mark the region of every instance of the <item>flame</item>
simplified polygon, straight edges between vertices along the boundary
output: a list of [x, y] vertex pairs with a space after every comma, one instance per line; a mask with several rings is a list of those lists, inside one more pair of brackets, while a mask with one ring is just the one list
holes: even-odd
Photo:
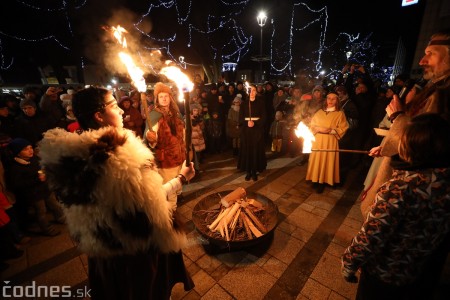
[[119, 25], [116, 27], [112, 26], [111, 29], [111, 30], [113, 33], [113, 35], [116, 39], [120, 45], [122, 45], [123, 48], [127, 48], [127, 45], [126, 40], [123, 34], [126, 33], [128, 33], [126, 29], [125, 29]]
[[248, 82], [249, 81], [245, 81], [245, 87], [248, 94], [250, 94], [251, 91], [250, 86]]
[[[119, 53], [119, 57], [126, 67], [129, 74], [132, 80], [133, 85], [137, 88], [139, 92], [145, 92], [147, 88], [144, 77], [143, 78], [144, 72], [138, 67], [137, 67], [132, 58], [128, 53], [122, 51]], [[111, 26], [111, 30], [118, 43], [125, 49], [127, 48], [127, 42], [123, 34], [128, 32], [122, 27], [119, 24], [117, 27]]]
[[187, 75], [181, 72], [181, 71], [178, 67], [172, 66], [168, 66], [161, 69], [160, 74], [164, 75], [169, 79], [175, 82], [177, 86], [179, 92], [178, 95], [178, 99], [179, 101], [183, 101], [184, 97], [184, 93], [183, 92], [187, 90], [189, 92], [193, 90], [194, 85], [192, 81], [190, 81]]
[[302, 122], [300, 122], [295, 130], [295, 132], [296, 136], [300, 138], [300, 137], [304, 139], [303, 146], [303, 153], [311, 153], [312, 146], [312, 142], [316, 140], [313, 134], [306, 125]]

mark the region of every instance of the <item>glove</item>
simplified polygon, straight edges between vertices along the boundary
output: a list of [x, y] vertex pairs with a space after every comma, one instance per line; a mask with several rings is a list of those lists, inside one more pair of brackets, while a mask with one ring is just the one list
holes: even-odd
[[344, 278], [347, 282], [352, 283], [358, 283], [358, 279], [353, 273], [352, 275], [346, 276]]

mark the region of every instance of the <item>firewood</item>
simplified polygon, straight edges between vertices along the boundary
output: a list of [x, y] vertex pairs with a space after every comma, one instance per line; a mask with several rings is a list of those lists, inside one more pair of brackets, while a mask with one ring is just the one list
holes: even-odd
[[223, 223], [224, 221], [225, 225], [228, 225], [233, 218], [234, 220], [234, 216], [239, 209], [240, 208], [240, 204], [237, 202], [235, 202], [231, 208], [230, 212], [223, 218]]
[[244, 214], [244, 222], [246, 223], [250, 230], [257, 238], [262, 236], [263, 235], [256, 227], [250, 219], [247, 214]]
[[208, 226], [208, 228], [212, 231], [216, 231], [216, 228], [219, 223], [221, 219], [227, 215], [231, 209], [231, 207], [229, 208], [227, 208], [222, 211], [211, 225]]
[[221, 199], [220, 203], [221, 202], [223, 206], [228, 208], [229, 207], [235, 203], [236, 201], [246, 197], [246, 192], [244, 188], [240, 187], [238, 187], [233, 191], [222, 198]]
[[264, 233], [268, 230], [265, 227], [258, 218], [254, 215], [252, 211], [246, 207], [244, 208], [246, 215], [248, 215], [249, 216], [258, 229]]
[[229, 230], [228, 231], [228, 226], [225, 225], [224, 228], [225, 233], [225, 237], [226, 241], [230, 241]]
[[241, 219], [245, 229], [246, 233], [248, 237], [248, 239], [253, 239], [253, 236], [248, 224], [246, 220], [246, 216], [244, 212], [242, 210], [240, 213], [240, 219]]
[[218, 227], [217, 225], [218, 231], [219, 229], [220, 234], [222, 237], [222, 239], [225, 235], [224, 231], [224, 227], [222, 223], [220, 223]]
[[259, 209], [262, 209], [263, 208], [263, 204], [259, 202], [255, 199], [248, 199], [248, 197], [246, 202], [248, 203], [248, 204], [253, 206]]
[[233, 232], [236, 226], [237, 222], [239, 218], [240, 213], [242, 209], [240, 208], [235, 215], [232, 221], [231, 222], [230, 226], [230, 230]]

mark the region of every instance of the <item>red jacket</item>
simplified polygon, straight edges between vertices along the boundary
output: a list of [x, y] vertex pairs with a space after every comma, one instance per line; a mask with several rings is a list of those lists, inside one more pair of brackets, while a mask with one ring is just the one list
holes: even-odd
[[11, 207], [11, 205], [4, 194], [5, 193], [0, 192], [0, 227], [2, 227], [9, 223], [10, 222], [10, 218], [9, 217], [5, 211], [7, 208]]

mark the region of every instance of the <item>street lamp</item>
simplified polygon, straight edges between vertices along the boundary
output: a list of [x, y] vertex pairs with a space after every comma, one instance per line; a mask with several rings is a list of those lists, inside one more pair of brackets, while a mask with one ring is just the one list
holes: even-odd
[[350, 52], [349, 50], [348, 52], [346, 52], [347, 61], [348, 63], [352, 54], [351, 50]]
[[262, 68], [263, 52], [262, 53], [263, 46], [262, 42], [263, 36], [263, 28], [267, 20], [267, 16], [265, 12], [264, 11], [260, 11], [257, 17], [257, 21], [259, 26], [261, 27], [260, 32], [260, 66], [261, 82], [262, 82], [264, 78], [263, 77]]

